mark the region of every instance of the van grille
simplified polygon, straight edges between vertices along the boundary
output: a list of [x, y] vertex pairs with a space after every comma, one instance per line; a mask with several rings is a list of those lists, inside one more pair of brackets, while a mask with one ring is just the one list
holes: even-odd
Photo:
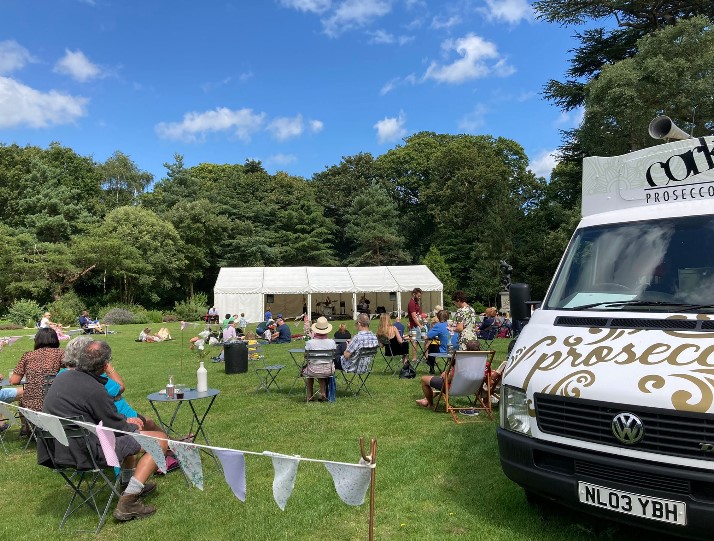
[[[704, 453], [700, 448], [701, 443], [714, 444], [714, 416], [701, 413], [681, 412], [621, 404], [615, 404], [589, 400], [536, 393], [535, 398], [536, 415], [539, 429], [544, 433], [616, 447], [629, 448], [653, 453], [714, 461], [714, 452]], [[644, 437], [635, 445], [625, 445], [615, 438], [611, 426], [613, 417], [622, 412], [633, 413], [639, 417], [644, 427]]]

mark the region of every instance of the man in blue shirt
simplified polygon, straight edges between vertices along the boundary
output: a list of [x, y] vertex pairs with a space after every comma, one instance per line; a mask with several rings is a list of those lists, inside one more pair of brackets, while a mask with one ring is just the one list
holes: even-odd
[[399, 331], [400, 335], [404, 338], [405, 328], [401, 321], [401, 315], [399, 314], [398, 313], [393, 324], [395, 328]]
[[278, 318], [276, 322], [277, 326], [276, 332], [274, 334], [272, 340], [275, 343], [287, 343], [291, 342], [291, 331], [289, 326], [282, 318]]
[[272, 313], [270, 309], [270, 307], [267, 307], [264, 318], [264, 321], [269, 321], [271, 318], [272, 320]]
[[[448, 346], [450, 342], [450, 334], [447, 323], [449, 312], [446, 310], [441, 310], [437, 313], [438, 323], [435, 323], [427, 333], [427, 337], [430, 341], [437, 339], [439, 340], [439, 353], [448, 353]], [[430, 369], [430, 374], [434, 374], [435, 372], [434, 366], [435, 362], [433, 358], [428, 358], [427, 363]], [[425, 350], [428, 350], [428, 344], [425, 344]]]

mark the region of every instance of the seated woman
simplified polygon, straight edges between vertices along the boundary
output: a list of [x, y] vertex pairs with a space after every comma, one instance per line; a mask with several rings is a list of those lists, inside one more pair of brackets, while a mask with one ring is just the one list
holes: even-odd
[[[334, 365], [332, 359], [326, 359], [323, 361], [308, 361], [303, 373], [307, 377], [306, 381], [307, 393], [307, 400], [312, 402], [314, 394], [314, 379], [317, 378], [320, 386], [320, 394], [319, 401], [323, 401], [327, 400], [327, 379], [334, 374]], [[305, 344], [305, 348], [306, 358], [309, 351], [319, 350], [336, 351], [336, 344], [333, 339], [328, 338], [328, 334], [332, 331], [332, 326], [324, 316], [320, 316], [317, 321], [310, 327], [314, 337]]]
[[385, 348], [385, 355], [393, 357], [401, 355], [403, 364], [406, 364], [409, 351], [409, 345], [402, 337], [400, 332], [392, 323], [390, 314], [383, 312], [380, 316], [380, 320], [376, 335], [378, 340]]
[[[433, 376], [425, 375], [421, 377], [421, 385], [424, 398], [416, 400], [416, 404], [422, 407], [429, 408], [433, 408], [433, 404], [434, 390], [442, 391], [444, 386], [445, 381], [451, 382], [455, 368], [454, 363], [451, 363], [450, 370], [447, 366], [448, 374], [446, 370], [438, 376]], [[471, 340], [466, 343], [466, 351], [478, 351], [481, 349], [478, 340]]]
[[63, 332], [63, 325], [58, 323], [53, 322], [50, 320], [51, 314], [50, 312], [45, 312], [39, 324], [39, 329], [49, 328], [53, 329], [56, 333], [59, 340], [65, 340], [71, 337]]
[[104, 331], [98, 319], [96, 320], [92, 320], [87, 310], [83, 310], [79, 318], [79, 326], [83, 329], [85, 333], [89, 334], [94, 333], [103, 333]]
[[478, 326], [478, 334], [486, 334], [493, 333], [495, 336], [496, 325], [497, 325], [496, 321], [497, 311], [495, 307], [490, 307], [485, 310], [484, 314], [485, 316], [482, 322]]

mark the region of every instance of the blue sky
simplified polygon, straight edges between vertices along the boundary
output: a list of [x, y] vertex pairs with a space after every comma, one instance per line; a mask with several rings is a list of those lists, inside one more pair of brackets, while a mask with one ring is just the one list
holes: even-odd
[[573, 128], [580, 120], [581, 111], [565, 115], [539, 95], [550, 78], [563, 79], [575, 31], [535, 20], [527, 0], [250, 0], [217, 2], [98, 0], [4, 0], [0, 25], [0, 143], [47, 146], [53, 140], [102, 162], [118, 149], [129, 155], [139, 168], [161, 179], [176, 152], [183, 155], [187, 167], [203, 163], [243, 163], [247, 158], [261, 160], [269, 172], [281, 170], [308, 178], [344, 157], [365, 151], [379, 156], [402, 142], [403, 137], [419, 132], [486, 134], [511, 138], [523, 146], [537, 175], [548, 175], [553, 165], [551, 154], [560, 142], [559, 130]]

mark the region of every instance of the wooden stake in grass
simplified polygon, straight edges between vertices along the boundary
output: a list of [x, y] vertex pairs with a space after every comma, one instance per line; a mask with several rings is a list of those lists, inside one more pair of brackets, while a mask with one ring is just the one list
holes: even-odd
[[[375, 491], [375, 487], [376, 467], [371, 467], [370, 494], [370, 504], [369, 527], [369, 541], [373, 541], [374, 539]], [[370, 454], [366, 456], [364, 446], [364, 438], [360, 436], [360, 449], [363, 460], [367, 463], [374, 465], [376, 464], [376, 456], [377, 442], [375, 438], [371, 438], [370, 450]]]

